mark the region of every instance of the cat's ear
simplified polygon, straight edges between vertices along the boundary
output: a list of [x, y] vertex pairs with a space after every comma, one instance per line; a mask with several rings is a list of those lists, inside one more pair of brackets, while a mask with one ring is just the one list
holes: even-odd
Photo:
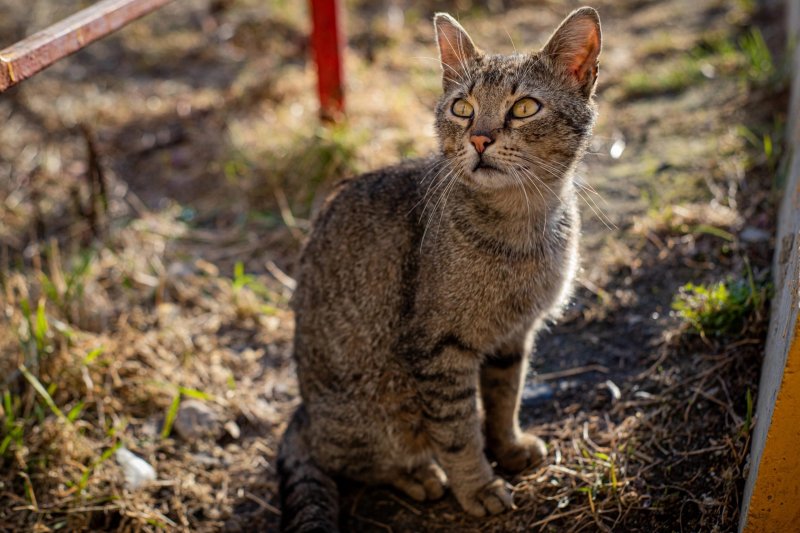
[[602, 44], [600, 21], [597, 11], [590, 7], [583, 7], [572, 12], [561, 24], [551, 37], [542, 52], [557, 65], [561, 67], [566, 74], [579, 84], [582, 91], [587, 97], [591, 95], [595, 86], [599, 68], [599, 56]]
[[480, 55], [480, 51], [475, 46], [468, 34], [453, 17], [445, 13], [437, 13], [434, 18], [434, 24], [440, 56], [441, 65], [443, 72], [443, 84], [445, 91], [453, 84], [464, 84], [466, 77], [466, 70], [468, 63]]

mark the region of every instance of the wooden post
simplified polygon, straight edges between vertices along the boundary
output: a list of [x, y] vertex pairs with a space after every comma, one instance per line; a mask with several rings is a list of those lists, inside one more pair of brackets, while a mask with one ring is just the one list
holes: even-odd
[[88, 44], [110, 34], [132, 21], [166, 4], [172, 0], [103, 0], [47, 28], [32, 35], [0, 52], [0, 93], [67, 56], [79, 50]]
[[311, 44], [317, 68], [318, 80], [318, 92], [320, 104], [320, 115], [323, 120], [336, 120], [342, 117], [344, 110], [343, 68], [342, 57], [343, 46], [340, 28], [339, 5], [338, 0], [310, 0], [312, 19], [312, 27]]

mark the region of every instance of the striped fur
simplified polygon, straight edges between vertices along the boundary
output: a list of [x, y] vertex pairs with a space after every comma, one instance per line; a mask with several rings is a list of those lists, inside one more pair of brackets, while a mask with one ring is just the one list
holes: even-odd
[[[547, 451], [542, 440], [521, 431], [517, 419], [522, 385], [536, 334], [548, 320], [556, 319], [568, 299], [578, 262], [577, 247], [580, 226], [572, 174], [587, 146], [596, 112], [592, 98], [600, 40], [597, 12], [587, 7], [570, 15], [542, 51], [526, 55], [490, 56], [479, 51], [456, 21], [440, 13], [435, 20], [443, 61], [444, 93], [436, 111], [436, 128], [442, 149], [438, 155], [374, 172], [346, 182], [321, 209], [300, 262], [298, 284], [292, 302], [296, 315], [294, 355], [303, 402], [284, 435], [279, 459], [284, 531], [335, 531], [337, 518], [336, 476], [374, 484], [390, 484], [417, 500], [439, 499], [448, 485], [465, 511], [477, 517], [506, 511], [513, 501], [505, 482], [492, 471], [486, 452], [506, 471], [517, 472], [543, 459]], [[508, 114], [516, 99], [531, 96], [543, 104], [536, 115], [518, 120]], [[454, 100], [468, 98], [476, 112], [467, 120], [451, 113]], [[468, 139], [479, 128], [493, 139], [481, 156]]]

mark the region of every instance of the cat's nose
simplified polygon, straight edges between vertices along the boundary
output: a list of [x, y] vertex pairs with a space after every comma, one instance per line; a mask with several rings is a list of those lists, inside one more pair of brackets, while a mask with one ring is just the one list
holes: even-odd
[[470, 141], [473, 145], [479, 154], [483, 153], [488, 146], [494, 141], [491, 137], [481, 133], [476, 133], [470, 137]]

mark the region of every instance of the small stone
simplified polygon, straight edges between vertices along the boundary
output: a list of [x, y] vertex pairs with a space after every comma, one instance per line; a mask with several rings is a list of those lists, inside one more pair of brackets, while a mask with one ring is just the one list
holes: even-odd
[[546, 403], [553, 398], [554, 394], [553, 388], [549, 383], [543, 382], [545, 383], [526, 383], [523, 389], [521, 400], [521, 403], [526, 407], [530, 407]]
[[154, 468], [143, 459], [134, 454], [125, 448], [120, 448], [114, 453], [117, 461], [123, 469], [126, 485], [130, 490], [135, 490], [147, 483], [156, 479], [156, 474]]
[[741, 240], [745, 242], [752, 243], [765, 242], [769, 241], [771, 236], [769, 232], [765, 230], [751, 226], [746, 226], [743, 230], [739, 235]]
[[240, 437], [241, 431], [238, 425], [235, 421], [230, 420], [224, 424], [224, 428], [227, 432], [232, 438], [237, 439]]
[[613, 143], [609, 151], [610, 156], [614, 159], [619, 159], [622, 155], [626, 147], [626, 143], [624, 139], [620, 138]]
[[604, 385], [608, 390], [613, 402], [620, 400], [621, 396], [621, 392], [619, 388], [611, 379], [604, 381]]
[[167, 269], [167, 275], [169, 279], [182, 278], [193, 274], [194, 272], [192, 266], [186, 263], [177, 261], [170, 264]]
[[215, 411], [202, 401], [195, 400], [182, 401], [173, 425], [173, 429], [179, 436], [185, 440], [190, 441], [206, 438], [216, 439], [222, 432], [222, 424], [219, 416]]

